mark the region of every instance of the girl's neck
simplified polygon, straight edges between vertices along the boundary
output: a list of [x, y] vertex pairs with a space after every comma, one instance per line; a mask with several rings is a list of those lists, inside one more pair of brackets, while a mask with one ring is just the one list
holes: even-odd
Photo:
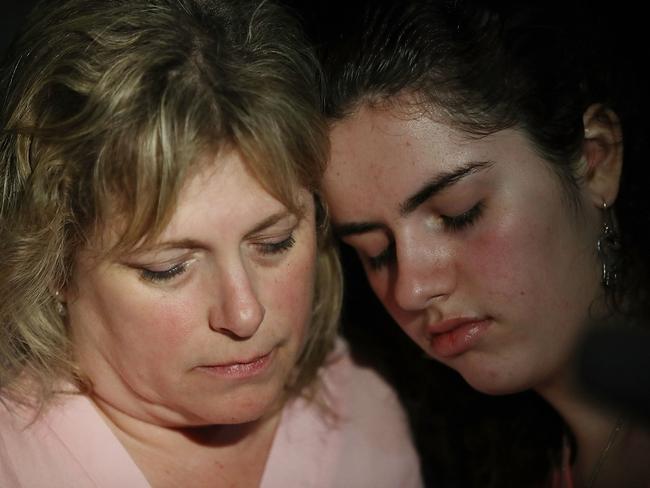
[[[647, 487], [648, 479], [647, 459], [640, 459], [638, 449], [644, 446], [650, 447], [650, 437], [633, 431], [629, 422], [619, 413], [603, 407], [582, 396], [567, 374], [566, 377], [544, 385], [536, 390], [560, 414], [574, 437], [577, 449], [573, 470], [575, 485], [593, 488], [613, 486], [635, 486], [639, 479], [644, 478], [646, 484], [637, 485]], [[629, 478], [629, 483], [622, 481]]]

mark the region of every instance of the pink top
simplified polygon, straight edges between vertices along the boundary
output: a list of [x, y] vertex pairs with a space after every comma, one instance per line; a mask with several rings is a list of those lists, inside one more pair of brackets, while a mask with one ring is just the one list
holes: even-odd
[[570, 450], [568, 438], [565, 438], [563, 443], [562, 456], [562, 461], [561, 465], [551, 473], [549, 488], [574, 488], [572, 472], [570, 460]]
[[[405, 415], [393, 391], [374, 371], [354, 365], [345, 347], [340, 346], [320, 374], [338, 419], [328, 418], [317, 406], [301, 398], [295, 399], [285, 407], [269, 456], [261, 482], [261, 488], [338, 488], [342, 487], [369, 488], [419, 488], [423, 486], [417, 454], [412, 443]], [[31, 416], [9, 402], [0, 403], [0, 486], [4, 488], [141, 488], [150, 487], [145, 477], [87, 398], [80, 395], [61, 395], [58, 401], [33, 423], [26, 426]]]

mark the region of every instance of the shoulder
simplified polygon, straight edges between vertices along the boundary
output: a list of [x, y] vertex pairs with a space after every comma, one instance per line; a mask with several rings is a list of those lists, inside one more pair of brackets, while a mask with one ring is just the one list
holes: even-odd
[[81, 429], [87, 425], [87, 413], [84, 402], [89, 402], [84, 398], [68, 398], [64, 396], [42, 412], [4, 399], [0, 404], [0, 486], [49, 486], [56, 487], [71, 486], [88, 487], [95, 486], [70, 451], [65, 434], [56, 428], [62, 415], [78, 416]]
[[356, 419], [362, 415], [364, 424], [389, 419], [393, 421], [389, 425], [398, 426], [403, 426], [407, 424], [407, 417], [395, 391], [388, 383], [375, 369], [356, 363], [350, 354], [347, 343], [339, 338], [336, 348], [321, 371], [322, 393], [335, 412], [343, 421]]
[[21, 469], [24, 461], [27, 465], [34, 457], [39, 457], [38, 453], [42, 450], [43, 441], [47, 439], [47, 426], [43, 421], [43, 416], [39, 415], [36, 409], [22, 404], [16, 403], [9, 399], [0, 396], [0, 462], [5, 466], [11, 464], [17, 469]]
[[60, 394], [42, 413], [4, 399], [0, 403], [0, 486], [46, 486], [54, 488], [73, 486], [77, 488], [118, 486], [146, 486], [141, 475], [101, 417], [87, 398], [81, 395]]
[[65, 480], [57, 478], [56, 474], [63, 449], [58, 440], [55, 433], [49, 429], [45, 415], [30, 407], [13, 402], [3, 397], [0, 403], [0, 486], [41, 486], [62, 484]]
[[398, 486], [404, 488], [418, 488], [422, 486], [419, 457], [413, 443], [407, 416], [395, 392], [383, 378], [372, 369], [356, 364], [351, 357], [347, 346], [343, 340], [339, 340], [336, 348], [323, 367], [320, 374], [322, 399], [327, 408], [324, 412], [317, 401], [299, 401], [290, 406], [284, 416], [284, 434], [293, 430], [295, 439], [309, 430], [309, 444], [314, 450], [306, 449], [302, 453], [310, 452], [317, 457], [319, 465], [318, 469], [330, 477], [330, 483], [321, 486], [347, 486], [381, 488], [392, 488]]
[[24, 424], [23, 416], [19, 412], [15, 410], [15, 405], [7, 399], [0, 397], [0, 486], [20, 486], [18, 475], [18, 468], [14, 465], [24, 456], [20, 453], [24, 448], [24, 443], [20, 434], [21, 429]]

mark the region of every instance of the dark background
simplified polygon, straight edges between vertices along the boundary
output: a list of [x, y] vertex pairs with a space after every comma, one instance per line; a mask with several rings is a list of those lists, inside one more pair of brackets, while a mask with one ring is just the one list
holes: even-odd
[[35, 0], [3, 0], [2, 11], [0, 18], [0, 53], [4, 54], [6, 48], [16, 33], [19, 26], [28, 12], [36, 2]]
[[[527, 430], [521, 428], [522, 423], [534, 421], [534, 416], [523, 416], [519, 413], [535, 409], [537, 400], [533, 394], [527, 393], [509, 397], [487, 397], [471, 390], [456, 373], [424, 357], [422, 352], [406, 337], [387, 315], [369, 290], [358, 260], [348, 247], [342, 247], [341, 252], [345, 272], [346, 286], [342, 330], [358, 360], [378, 369], [395, 387], [408, 410], [422, 457], [428, 486], [465, 486], [463, 474], [474, 469], [472, 456], [484, 456], [496, 464], [504, 461], [496, 438], [512, 438]], [[636, 97], [640, 107], [647, 108], [647, 76], [641, 75], [649, 58], [647, 51], [649, 44], [644, 35], [646, 28], [637, 7], [627, 0], [613, 5], [602, 2], [586, 2], [587, 8], [600, 10], [602, 35], [608, 37], [620, 50], [619, 69], [627, 71], [631, 79], [630, 97]], [[323, 43], [340, 31], [358, 25], [355, 17], [361, 1], [317, 0], [312, 1], [284, 0], [300, 17], [312, 41], [317, 44]], [[4, 0], [3, 16], [0, 20], [0, 55], [4, 52], [35, 0]], [[529, 439], [513, 438], [513, 443], [545, 444], [549, 439], [535, 437], [535, 431], [529, 431]], [[554, 415], [547, 411], [540, 411], [539, 416]], [[562, 6], [558, 2], [558, 15], [562, 15]]]

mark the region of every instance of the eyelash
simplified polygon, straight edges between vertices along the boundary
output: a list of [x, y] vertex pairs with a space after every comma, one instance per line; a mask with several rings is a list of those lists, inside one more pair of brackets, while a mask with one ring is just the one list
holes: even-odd
[[367, 262], [369, 267], [374, 271], [378, 270], [385, 266], [393, 260], [395, 248], [394, 243], [390, 242], [392, 243], [383, 251], [379, 255], [367, 258]]
[[259, 243], [260, 251], [264, 254], [269, 255], [273, 255], [280, 254], [287, 251], [294, 246], [295, 242], [296, 242], [292, 232], [287, 238], [281, 241], [272, 243]]
[[141, 270], [141, 274], [144, 279], [153, 282], [162, 282], [170, 280], [175, 277], [185, 272], [187, 268], [187, 263], [181, 263], [170, 268], [166, 270], [160, 271], [155, 271], [148, 269], [144, 268]]
[[[441, 216], [446, 229], [453, 232], [460, 231], [473, 225], [481, 216], [484, 209], [484, 203], [480, 202], [464, 213], [453, 217]], [[393, 242], [377, 256], [366, 258], [368, 265], [374, 272], [389, 264], [394, 259], [395, 253], [395, 246]]]
[[446, 228], [451, 231], [460, 231], [474, 224], [481, 216], [484, 209], [484, 202], [479, 202], [472, 208], [460, 215], [451, 217], [447, 216], [442, 216], [442, 219]]
[[[144, 268], [141, 271], [141, 276], [146, 280], [153, 282], [161, 282], [168, 281], [175, 277], [180, 275], [187, 270], [187, 263], [180, 263], [166, 270], [160, 271], [155, 271]], [[269, 255], [273, 255], [280, 254], [287, 251], [295, 245], [295, 239], [292, 233], [287, 238], [281, 241], [273, 243], [262, 243], [258, 244], [262, 254]]]

